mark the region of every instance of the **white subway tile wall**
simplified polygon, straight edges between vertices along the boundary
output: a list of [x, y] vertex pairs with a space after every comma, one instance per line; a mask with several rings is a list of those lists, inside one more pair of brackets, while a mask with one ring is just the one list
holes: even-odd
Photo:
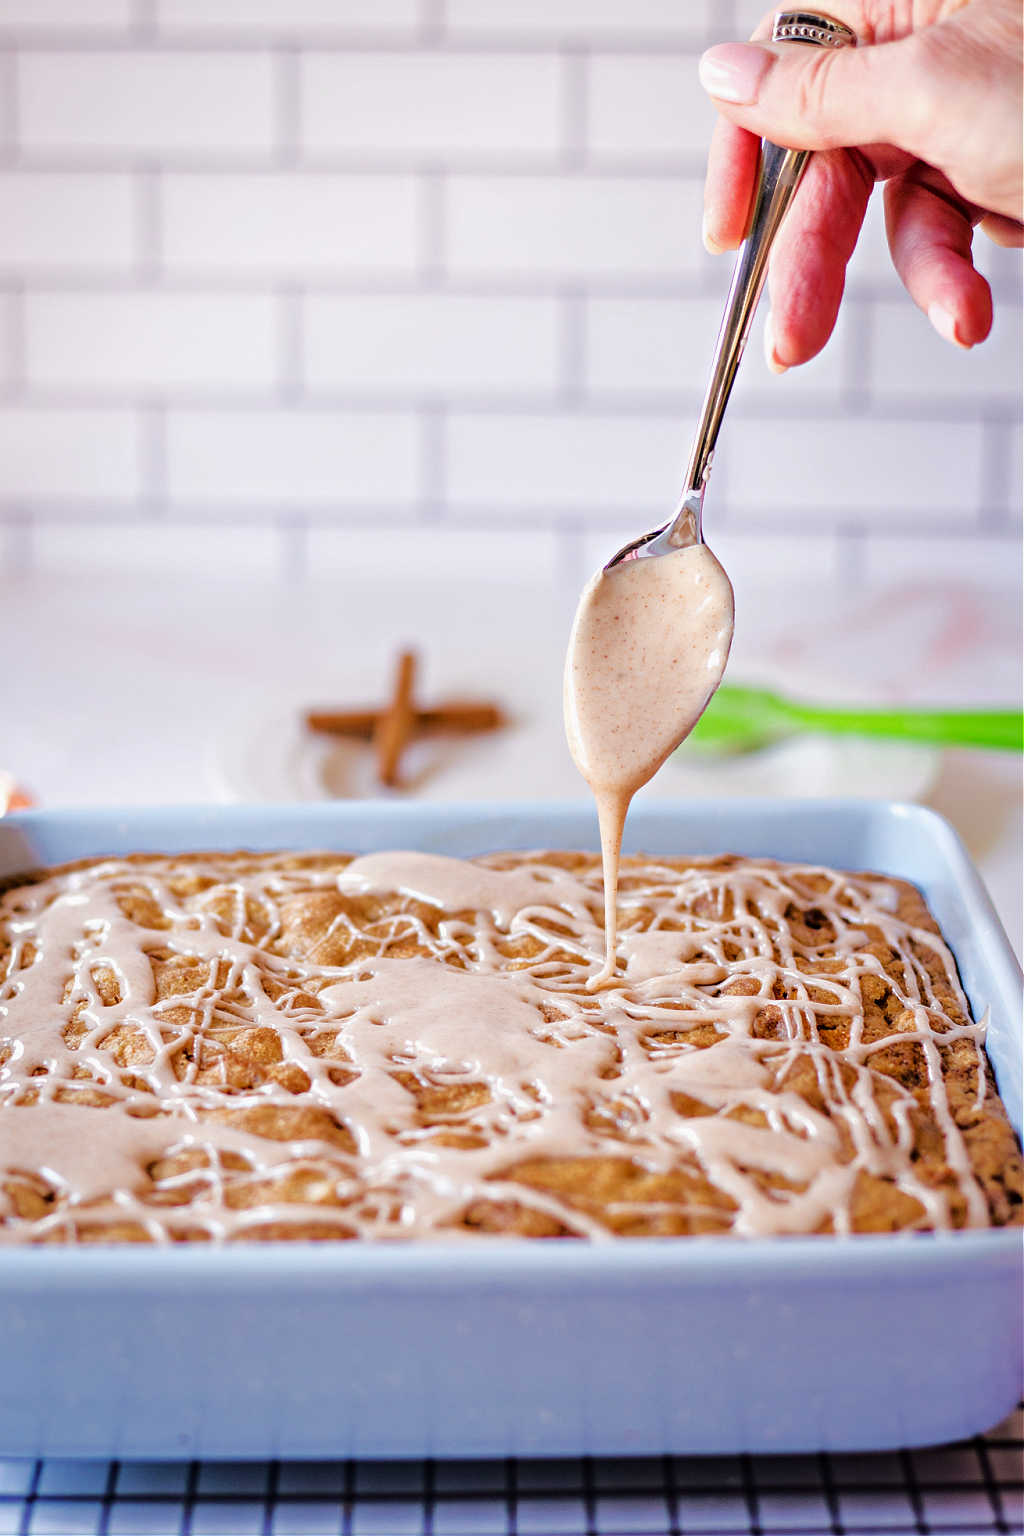
[[853, 419], [841, 411], [825, 419], [808, 420], [805, 414], [792, 425], [776, 420], [746, 419], [728, 459], [730, 495], [749, 509], [751, 521], [779, 523], [791, 518], [815, 521], [830, 517], [890, 526], [896, 521], [959, 524], [981, 498], [984, 433], [981, 421], [945, 421], [938, 431], [932, 421], [904, 417], [886, 420]]
[[[0, 565], [22, 569], [186, 567], [190, 557], [252, 576], [386, 575], [401, 534], [404, 568], [456, 561], [459, 570], [578, 583], [604, 552], [669, 512], [679, 484], [731, 267], [700, 247], [703, 165], [714, 114], [696, 81], [696, 59], [712, 40], [748, 35], [762, 7], [737, 0], [0, 0]], [[945, 346], [903, 294], [889, 264], [878, 197], [851, 265], [840, 326], [819, 359], [778, 379], [765, 369], [757, 328], [723, 435], [707, 511], [707, 532], [734, 561], [738, 581], [766, 579], [798, 560], [810, 579], [934, 569], [937, 579], [1008, 582], [1020, 556], [1021, 257], [976, 241], [997, 302], [994, 336], [969, 355]]]
[[377, 283], [381, 276], [414, 275], [420, 258], [420, 189], [413, 175], [397, 176], [278, 171], [237, 174], [170, 173], [160, 177], [157, 201], [159, 259], [168, 275], [218, 276], [229, 288], [233, 279], [276, 278], [336, 280], [343, 275]]
[[0, 31], [31, 35], [38, 32], [63, 34], [68, 33], [92, 34], [126, 30], [133, 22], [133, 0], [84, 0], [0, 0]]
[[676, 417], [665, 415], [622, 416], [590, 410], [582, 413], [551, 410], [518, 414], [451, 411], [446, 435], [447, 493], [454, 515], [484, 521], [492, 506], [505, 524], [519, 509], [533, 521], [571, 517], [586, 526], [588, 519], [625, 516], [634, 510], [641, 530], [651, 525], [663, 503], [663, 487], [678, 483], [685, 466]]
[[486, 400], [553, 398], [560, 376], [561, 310], [555, 297], [487, 296], [423, 292], [380, 294], [307, 294], [302, 303], [303, 382], [310, 395], [375, 393], [381, 397], [442, 400], [458, 397], [469, 403]]
[[693, 274], [703, 262], [699, 239], [701, 200], [700, 186], [671, 176], [577, 174], [448, 176], [442, 201], [442, 261], [456, 278], [487, 275], [536, 283], [657, 278], [663, 281]]
[[211, 294], [148, 290], [92, 293], [31, 291], [23, 297], [25, 380], [30, 390], [118, 396], [122, 401], [148, 394], [161, 398], [180, 393], [216, 395], [224, 391], [267, 396], [273, 392], [278, 377], [278, 310], [271, 295], [240, 293]]
[[558, 536], [556, 530], [533, 530], [527, 539], [515, 528], [476, 529], [453, 525], [364, 531], [355, 539], [346, 530], [320, 524], [309, 531], [310, 562], [318, 574], [333, 579], [377, 582], [392, 581], [403, 583], [421, 581], [425, 572], [438, 569], [449, 579], [469, 579], [489, 570], [496, 580], [549, 585], [558, 580]]
[[530, 161], [556, 165], [561, 145], [562, 59], [551, 53], [490, 54], [477, 51], [454, 53], [364, 52], [303, 54], [299, 68], [300, 153], [312, 161], [335, 155], [393, 159], [400, 164], [465, 163], [500, 157], [511, 162]]
[[157, 29], [168, 35], [187, 34], [232, 36], [236, 34], [286, 37], [307, 35], [342, 36], [381, 35], [389, 38], [414, 35], [420, 24], [420, 0], [155, 0]]
[[138, 414], [130, 409], [44, 408], [29, 406], [0, 407], [0, 495], [9, 505], [30, 507], [56, 501], [80, 512], [101, 510], [104, 502], [123, 504], [137, 501], [143, 494], [141, 434]]
[[41, 278], [59, 273], [75, 279], [106, 275], [127, 280], [140, 254], [139, 232], [136, 226], [136, 183], [130, 175], [120, 172], [89, 174], [0, 169], [0, 271], [13, 290], [23, 291]]
[[695, 89], [693, 56], [672, 51], [665, 56], [597, 53], [590, 58], [587, 76], [585, 132], [587, 148], [594, 158], [622, 165], [640, 156], [677, 162], [686, 157], [699, 172], [715, 120], [714, 108], [703, 90]]
[[507, 0], [448, 0], [445, 16], [454, 35], [478, 33], [513, 37], [586, 40], [612, 36], [625, 42], [635, 37], [645, 40], [690, 37], [703, 39], [716, 17], [727, 9], [719, 0], [517, 0], [513, 5]]
[[416, 498], [422, 427], [415, 413], [276, 409], [267, 411], [169, 410], [167, 420], [168, 495], [171, 503], [263, 510], [316, 509], [341, 515], [364, 508], [391, 507], [398, 515]]
[[64, 52], [22, 52], [17, 61], [17, 138], [27, 157], [57, 156], [71, 162], [114, 159], [135, 162], [150, 156], [231, 161], [268, 155], [274, 142], [274, 61], [270, 52], [175, 53], [146, 49], [96, 51], [82, 49]]
[[143, 524], [89, 522], [61, 523], [49, 521], [35, 530], [36, 553], [44, 568], [65, 575], [78, 571], [93, 579], [99, 574], [140, 576], [157, 569], [186, 578], [197, 574], [212, 575], [228, 569], [236, 576], [260, 576], [272, 580], [279, 572], [284, 555], [281, 531], [274, 527], [249, 528], [241, 539], [235, 526], [208, 523]]

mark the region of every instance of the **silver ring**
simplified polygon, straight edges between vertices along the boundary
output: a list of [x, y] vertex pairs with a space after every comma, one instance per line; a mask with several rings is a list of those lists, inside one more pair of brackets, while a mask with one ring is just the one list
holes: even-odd
[[772, 42], [789, 41], [833, 48], [856, 45], [856, 34], [844, 24], [824, 14], [801, 11], [778, 12], [773, 21]]

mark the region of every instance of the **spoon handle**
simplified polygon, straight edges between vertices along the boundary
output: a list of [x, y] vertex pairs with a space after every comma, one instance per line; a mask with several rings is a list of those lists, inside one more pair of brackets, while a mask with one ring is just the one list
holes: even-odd
[[[694, 496], [702, 497], [719, 431], [765, 281], [772, 243], [795, 194], [811, 151], [784, 148], [765, 140], [762, 144], [760, 175], [749, 232], [738, 256], [715, 349], [711, 373], [690, 456], [679, 514], [692, 516]], [[819, 13], [781, 11], [774, 20], [772, 39], [833, 48], [856, 44], [855, 34], [843, 24]]]
[[762, 688], [727, 683], [718, 690], [692, 734], [696, 743], [710, 749], [741, 752], [801, 731], [839, 735], [869, 736], [920, 742], [938, 746], [968, 746], [1024, 752], [1024, 711], [1008, 709], [939, 709], [908, 706], [830, 706], [793, 700]]
[[783, 218], [790, 205], [810, 155], [810, 151], [787, 149], [763, 140], [758, 187], [750, 230], [737, 259], [713, 358], [711, 372], [686, 473], [685, 491], [701, 491], [707, 478], [724, 413], [748, 339], [757, 305], [764, 287], [771, 248]]

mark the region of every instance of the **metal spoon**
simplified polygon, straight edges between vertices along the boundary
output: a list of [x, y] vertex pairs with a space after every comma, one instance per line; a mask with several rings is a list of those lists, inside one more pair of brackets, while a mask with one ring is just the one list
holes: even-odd
[[[693, 444], [680, 505], [670, 522], [628, 543], [607, 562], [606, 570], [629, 558], [663, 555], [703, 541], [701, 525], [702, 504], [720, 427], [766, 278], [771, 247], [810, 157], [810, 151], [783, 148], [765, 140], [762, 144], [760, 176], [749, 233], [737, 259], [714, 354], [711, 374]], [[789, 41], [815, 46], [835, 48], [857, 44], [855, 34], [841, 22], [822, 14], [803, 11], [778, 12], [773, 22], [772, 41]]]

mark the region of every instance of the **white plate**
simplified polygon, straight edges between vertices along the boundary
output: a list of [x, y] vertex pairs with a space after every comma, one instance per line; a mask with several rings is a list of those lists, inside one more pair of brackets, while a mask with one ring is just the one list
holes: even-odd
[[[519, 719], [493, 735], [472, 738], [434, 738], [412, 744], [402, 760], [407, 788], [383, 793], [375, 778], [373, 756], [368, 743], [307, 733], [295, 713], [283, 706], [262, 719], [240, 721], [213, 744], [208, 767], [218, 795], [230, 801], [315, 801], [392, 796], [438, 802], [513, 795], [530, 799], [585, 795], [585, 788], [567, 753], [559, 719]], [[740, 757], [708, 757], [684, 746], [642, 794], [651, 799], [767, 796], [786, 799], [846, 797], [916, 800], [924, 797], [934, 782], [940, 761], [939, 751], [915, 744], [807, 736], [794, 738]]]
[[684, 796], [768, 796], [786, 799], [844, 797], [922, 800], [935, 781], [941, 757], [939, 750], [916, 744], [845, 737], [798, 736], [753, 753], [716, 759], [685, 745], [671, 763], [672, 794]]

